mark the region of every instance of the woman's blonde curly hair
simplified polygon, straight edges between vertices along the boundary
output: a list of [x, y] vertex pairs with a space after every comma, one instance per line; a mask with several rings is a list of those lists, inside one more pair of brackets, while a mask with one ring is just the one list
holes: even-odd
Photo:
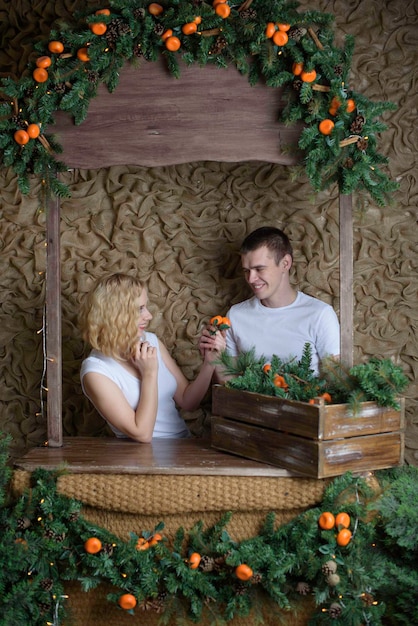
[[121, 273], [117, 273], [100, 279], [83, 301], [79, 318], [80, 327], [84, 340], [90, 344], [92, 348], [97, 349], [105, 355], [119, 359], [130, 359], [133, 355], [135, 345], [138, 339], [138, 318], [139, 314], [137, 302], [144, 288], [142, 284], [137, 278]]

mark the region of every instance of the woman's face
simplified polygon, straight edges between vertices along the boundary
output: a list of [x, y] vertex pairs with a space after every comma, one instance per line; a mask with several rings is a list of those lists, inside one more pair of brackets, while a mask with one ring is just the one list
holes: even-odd
[[138, 335], [140, 339], [142, 337], [149, 323], [152, 318], [152, 314], [150, 312], [147, 307], [148, 301], [148, 297], [146, 289], [143, 289], [140, 296], [137, 300], [138, 316]]

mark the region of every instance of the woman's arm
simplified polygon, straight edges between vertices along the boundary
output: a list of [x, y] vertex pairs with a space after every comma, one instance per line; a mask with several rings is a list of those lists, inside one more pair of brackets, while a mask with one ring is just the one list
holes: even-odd
[[199, 372], [195, 379], [191, 382], [188, 381], [177, 364], [161, 341], [159, 342], [161, 354], [165, 364], [176, 379], [177, 383], [177, 390], [174, 398], [178, 406], [186, 410], [194, 410], [198, 408], [208, 389], [211, 383], [215, 367], [214, 363], [219, 357], [220, 352], [225, 349], [225, 338], [221, 332], [218, 332], [214, 335], [206, 338], [203, 343], [200, 341], [200, 349], [204, 359]]
[[136, 411], [132, 409], [120, 388], [105, 375], [93, 372], [85, 374], [83, 381], [84, 387], [89, 398], [96, 408], [110, 424], [132, 439], [144, 443], [149, 443], [152, 438], [158, 407], [158, 384], [157, 380], [158, 366], [156, 349], [150, 346], [145, 341], [138, 349], [135, 358], [132, 362], [141, 376], [141, 391], [138, 405]]

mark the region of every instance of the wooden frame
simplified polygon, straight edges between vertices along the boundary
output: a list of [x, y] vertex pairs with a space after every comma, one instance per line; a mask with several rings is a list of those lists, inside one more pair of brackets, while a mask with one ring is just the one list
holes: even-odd
[[[171, 164], [195, 160], [214, 160], [235, 162], [253, 160], [267, 161], [290, 165], [296, 162], [297, 157], [279, 149], [290, 144], [296, 145], [301, 128], [290, 129], [277, 121], [280, 91], [261, 84], [252, 88], [234, 67], [227, 68], [182, 66], [180, 79], [174, 79], [167, 71], [161, 61], [144, 64], [140, 69], [128, 67], [123, 70], [116, 95], [109, 94], [103, 86], [90, 106], [87, 120], [78, 128], [66, 115], [56, 114], [57, 124], [52, 130], [58, 134], [64, 150], [63, 159], [69, 167], [81, 167], [92, 169], [118, 164], [150, 166]], [[48, 444], [51, 448], [63, 446], [62, 423], [62, 388], [60, 250], [60, 201], [55, 199], [49, 202], [47, 224], [46, 318], [47, 400], [47, 422]], [[340, 225], [340, 302], [341, 358], [349, 367], [353, 361], [353, 233], [352, 196], [339, 195]], [[190, 148], [185, 141], [185, 152], [177, 150], [175, 154], [163, 146], [173, 146], [173, 133], [180, 134], [186, 132], [199, 140]], [[210, 111], [207, 104], [212, 92], [216, 98], [217, 116]], [[83, 134], [87, 136], [89, 146], [95, 146], [94, 150], [86, 151], [82, 139]], [[237, 111], [241, 124], [235, 127], [230, 112], [236, 121]], [[200, 89], [202, 72], [205, 76], [204, 92]], [[172, 107], [174, 101], [183, 102], [183, 107]], [[160, 117], [155, 114], [155, 104], [158, 100]], [[208, 124], [208, 115], [218, 123]], [[251, 119], [250, 131], [246, 122]], [[204, 99], [196, 104], [198, 97]]]

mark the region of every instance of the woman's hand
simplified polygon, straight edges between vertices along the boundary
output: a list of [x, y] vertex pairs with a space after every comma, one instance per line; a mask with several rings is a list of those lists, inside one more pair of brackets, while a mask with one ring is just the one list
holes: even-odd
[[137, 368], [142, 378], [157, 373], [158, 369], [157, 349], [150, 345], [148, 341], [142, 341], [137, 343], [136, 347], [135, 354], [132, 360], [133, 365]]

